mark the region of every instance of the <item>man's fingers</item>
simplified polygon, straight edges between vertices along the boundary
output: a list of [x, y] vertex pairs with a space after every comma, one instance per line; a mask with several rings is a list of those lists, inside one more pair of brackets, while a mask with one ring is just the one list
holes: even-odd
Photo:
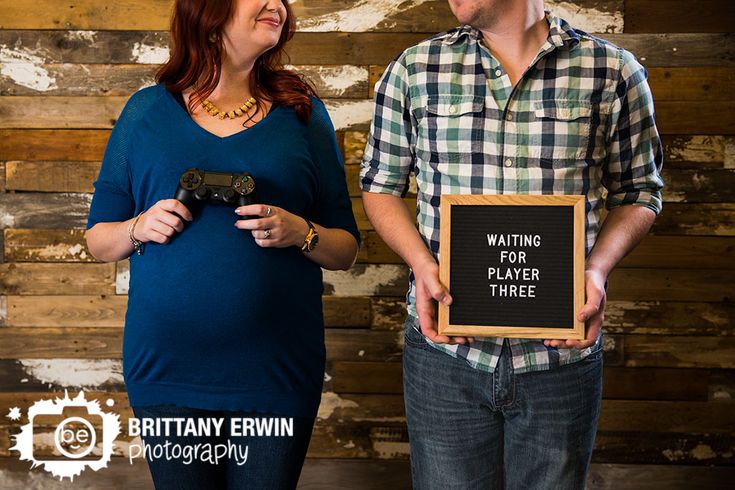
[[433, 299], [447, 306], [451, 304], [452, 299], [449, 293], [439, 281], [435, 278], [431, 277], [426, 283], [427, 290]]

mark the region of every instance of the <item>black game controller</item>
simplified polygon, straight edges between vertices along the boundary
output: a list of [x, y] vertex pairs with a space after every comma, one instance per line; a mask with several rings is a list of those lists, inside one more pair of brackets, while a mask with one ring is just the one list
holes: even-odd
[[[197, 209], [200, 203], [206, 202], [239, 206], [243, 206], [257, 203], [255, 188], [255, 182], [252, 176], [247, 172], [236, 174], [207, 171], [194, 168], [190, 168], [181, 175], [175, 197], [191, 211]], [[249, 219], [251, 216], [240, 216], [240, 219]]]

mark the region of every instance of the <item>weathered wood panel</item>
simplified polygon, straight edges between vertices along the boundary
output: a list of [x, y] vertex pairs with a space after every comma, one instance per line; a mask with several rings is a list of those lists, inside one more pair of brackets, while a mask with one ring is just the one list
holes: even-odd
[[0, 293], [5, 294], [40, 295], [107, 294], [115, 294], [115, 264], [61, 264], [39, 263], [7, 263], [0, 265]]
[[63, 230], [55, 229], [18, 229], [8, 228], [4, 230], [5, 261], [10, 262], [94, 262], [95, 260], [88, 251], [84, 235], [84, 229], [76, 228]]
[[6, 166], [6, 186], [8, 190], [19, 191], [68, 192], [90, 193], [94, 191], [93, 183], [96, 179], [100, 169], [100, 162], [47, 162], [7, 161]]
[[[122, 327], [124, 323], [124, 316], [127, 306], [127, 296], [113, 295], [91, 296], [75, 296], [71, 295], [55, 296], [20, 296], [12, 295], [6, 297], [6, 312], [5, 325], [17, 327]], [[370, 323], [370, 298], [327, 296], [323, 298], [325, 327], [368, 327]]]
[[[138, 90], [156, 83], [154, 76], [160, 64], [70, 64], [44, 63], [42, 59], [33, 59], [30, 55], [22, 56], [21, 51], [12, 52], [8, 49], [5, 57], [6, 75], [0, 78], [0, 96], [11, 96], [43, 94], [50, 96], [128, 96]], [[368, 98], [368, 68], [350, 65], [338, 66], [326, 66], [300, 65], [288, 67], [307, 77], [313, 83], [320, 97], [347, 98]]]
[[[166, 61], [168, 54], [168, 34], [162, 31], [137, 31], [105, 30], [97, 31], [92, 39], [85, 35], [75, 35], [63, 30], [9, 30], [0, 30], [0, 45], [13, 46], [12, 59], [33, 56], [32, 64], [63, 63], [159, 64]], [[385, 65], [404, 49], [417, 43], [433, 33], [393, 33], [299, 32], [288, 46], [291, 64], [303, 65]], [[667, 34], [605, 34], [604, 38], [634, 53], [646, 67], [735, 67], [735, 49], [733, 45], [734, 33], [713, 34], [697, 33]]]
[[657, 218], [652, 228], [653, 233], [663, 235], [671, 234], [676, 235], [735, 236], [735, 204], [731, 203], [713, 204], [702, 204], [692, 205], [676, 203], [669, 203]]
[[0, 228], [51, 228], [60, 229], [85, 227], [87, 220], [92, 195], [79, 193], [5, 193], [0, 203]]
[[[658, 335], [607, 335], [605, 347], [606, 362], [608, 366], [734, 369], [735, 365], [735, 340], [731, 337], [693, 337]], [[46, 359], [50, 358], [67, 359], [85, 358], [94, 359], [118, 359], [121, 354], [122, 329], [106, 327], [83, 328], [65, 327], [60, 328], [44, 327], [2, 327], [0, 331], [0, 359]], [[403, 332], [382, 332], [359, 329], [329, 328], [326, 332], [327, 356], [330, 361], [397, 362], [402, 358]]]
[[[694, 369], [656, 368], [629, 368], [605, 367], [603, 377], [604, 383], [603, 398], [610, 399], [681, 401], [708, 401], [709, 371]], [[333, 362], [331, 372], [334, 391], [339, 394], [352, 393], [388, 393], [399, 394], [403, 393], [402, 376], [402, 367], [401, 363], [343, 362]]]
[[712, 270], [707, 271], [674, 269], [670, 270], [660, 269], [637, 269], [616, 269], [609, 275], [608, 297], [612, 300], [645, 301], [665, 300], [684, 301], [690, 301], [694, 299], [716, 302], [731, 299], [735, 290], [735, 275], [732, 271]]
[[653, 67], [648, 70], [648, 79], [656, 105], [661, 101], [680, 101], [707, 100], [711, 101], [732, 100], [735, 89], [735, 69], [722, 67], [670, 68]]
[[[421, 0], [369, 2], [357, 0], [341, 0], [328, 2], [298, 1], [291, 2], [299, 31], [331, 32], [335, 31], [346, 32], [382, 31], [387, 32], [428, 32], [441, 31], [455, 26], [457, 22], [446, 2]], [[52, 0], [21, 0], [17, 1], [3, 0], [0, 5], [5, 14], [0, 29], [114, 29], [139, 30], [168, 29], [173, 0], [158, 0], [147, 2], [124, 0], [109, 4], [101, 5], [93, 0], [76, 0], [71, 7]], [[576, 25], [590, 32], [623, 32], [623, 0], [574, 0], [570, 2], [552, 0], [547, 3], [547, 7]], [[92, 37], [94, 32], [85, 35]]]
[[729, 337], [662, 337], [630, 335], [625, 337], [625, 366], [658, 366], [691, 368], [695, 367], [710, 368], [735, 368], [735, 338]]
[[688, 32], [732, 32], [735, 21], [735, 8], [730, 0], [696, 0], [696, 12], [686, 7], [692, 4], [678, 0], [625, 0], [625, 33], [632, 33], [652, 32], [661, 33]]
[[7, 160], [43, 160], [66, 161], [101, 161], [107, 141], [111, 130], [25, 130], [0, 129], [0, 159]]
[[[645, 301], [624, 301], [608, 300], [605, 311], [605, 332], [613, 334], [680, 335], [735, 336], [735, 306], [728, 302], [724, 303]], [[401, 330], [406, 316], [404, 297], [372, 297], [371, 302], [371, 328], [377, 330]]]
[[[44, 359], [53, 358], [62, 359], [69, 358], [116, 359], [121, 357], [122, 335], [122, 328], [99, 328], [3, 327], [0, 331], [0, 359]], [[390, 332], [372, 332], [368, 330], [339, 328], [326, 330], [326, 343], [329, 360], [397, 361], [401, 359], [402, 335]]]
[[686, 168], [735, 168], [735, 138], [722, 136], [677, 136], [663, 135], [664, 158], [667, 168], [673, 167]]

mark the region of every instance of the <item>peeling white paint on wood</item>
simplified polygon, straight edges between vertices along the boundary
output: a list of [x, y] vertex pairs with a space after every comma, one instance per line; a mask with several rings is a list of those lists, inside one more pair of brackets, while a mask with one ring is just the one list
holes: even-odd
[[369, 77], [369, 73], [367, 69], [359, 66], [347, 65], [334, 67], [319, 67], [317, 72], [323, 84], [328, 88], [334, 92], [336, 96], [342, 95], [350, 88], [362, 82], [367, 83]]
[[143, 64], [161, 64], [167, 62], [169, 55], [169, 49], [166, 47], [151, 45], [136, 42], [133, 46], [131, 54], [134, 61]]
[[377, 459], [406, 459], [410, 454], [410, 448], [408, 442], [377, 441], [373, 443], [373, 449], [376, 455]]
[[356, 267], [348, 271], [324, 271], [324, 282], [333, 288], [332, 294], [336, 296], [369, 296], [378, 294], [381, 286], [395, 285], [406, 277], [406, 269], [405, 265], [389, 264], [372, 265], [361, 268]]
[[96, 389], [105, 384], [123, 384], [122, 361], [113, 359], [19, 359], [20, 363], [24, 372], [31, 378], [48, 385], [50, 387]]
[[83, 260], [89, 257], [81, 243], [70, 246], [67, 244], [54, 244], [39, 248], [32, 249], [35, 256], [35, 260], [46, 261], [57, 261], [77, 257]]
[[325, 104], [333, 123], [335, 130], [344, 130], [356, 125], [369, 125], [373, 117], [374, 105], [372, 100], [357, 100], [355, 101], [327, 101]]
[[572, 26], [591, 33], [619, 33], [623, 32], [624, 21], [622, 9], [617, 9], [611, 12], [592, 7], [584, 7], [572, 2], [547, 0], [544, 7], [549, 10], [554, 14], [569, 22]]
[[0, 228], [11, 228], [15, 227], [15, 219], [13, 215], [9, 213], [4, 213], [0, 214]]
[[0, 296], [0, 325], [5, 325], [7, 322], [7, 297], [5, 296]]
[[44, 67], [45, 59], [26, 48], [20, 47], [14, 50], [9, 48], [5, 45], [0, 45], [0, 75], [10, 78], [16, 84], [34, 90], [43, 92], [57, 88], [55, 77], [51, 76]]
[[[353, 7], [344, 10], [309, 18], [304, 18], [297, 21], [297, 30], [304, 32], [362, 32], [374, 30], [381, 24], [390, 18], [407, 10], [421, 5], [431, 0], [358, 0]], [[389, 28], [396, 25], [389, 23], [385, 27]]]
[[667, 146], [668, 154], [668, 160], [673, 161], [696, 162], [720, 162], [725, 160], [725, 138], [721, 136], [696, 136], [674, 137]]
[[97, 41], [96, 36], [98, 31], [86, 30], [77, 30], [73, 31], [68, 31], [65, 35], [65, 39], [73, 41], [84, 41], [90, 45], [92, 45]]
[[116, 267], [116, 283], [115, 281], [116, 294], [121, 295], [128, 294], [129, 288], [130, 273], [129, 260], [126, 260], [117, 262]]
[[319, 419], [328, 419], [337, 408], [355, 408], [360, 407], [358, 403], [352, 400], [347, 400], [342, 398], [337, 394], [333, 392], [323, 392], [321, 398], [321, 402], [318, 410], [317, 417]]

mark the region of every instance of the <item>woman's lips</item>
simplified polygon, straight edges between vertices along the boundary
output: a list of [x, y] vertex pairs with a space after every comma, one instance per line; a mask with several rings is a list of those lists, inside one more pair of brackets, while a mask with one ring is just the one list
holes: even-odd
[[280, 23], [279, 19], [273, 18], [263, 18], [261, 19], [257, 19], [258, 22], [261, 22], [276, 28], [280, 25]]

